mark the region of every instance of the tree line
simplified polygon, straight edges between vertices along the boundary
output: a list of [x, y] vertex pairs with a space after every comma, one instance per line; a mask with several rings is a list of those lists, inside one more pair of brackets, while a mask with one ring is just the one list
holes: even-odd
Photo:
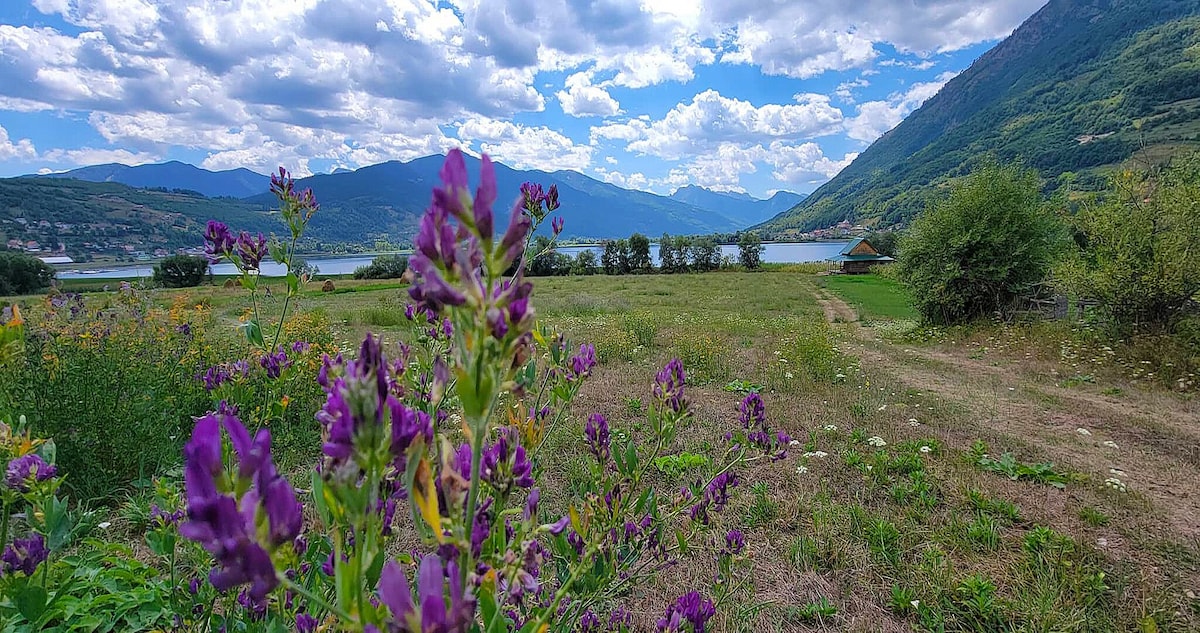
[[738, 266], [746, 270], [761, 269], [763, 245], [757, 233], [745, 232], [738, 235], [738, 258], [724, 257], [719, 243], [715, 236], [674, 236], [664, 233], [658, 241], [659, 250], [657, 266], [651, 253], [651, 240], [643, 234], [635, 233], [626, 238], [605, 241], [598, 245], [599, 257], [593, 249], [583, 250], [573, 257], [555, 250], [553, 240], [539, 235], [530, 246], [526, 273], [531, 276], [654, 274], [675, 274], [691, 272], [706, 272]]

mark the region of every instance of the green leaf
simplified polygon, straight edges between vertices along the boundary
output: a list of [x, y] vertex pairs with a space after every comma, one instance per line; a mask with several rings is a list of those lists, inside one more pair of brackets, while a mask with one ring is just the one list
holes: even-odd
[[289, 293], [295, 295], [299, 290], [299, 277], [293, 272], [289, 271], [286, 277], [286, 281]]
[[247, 339], [250, 343], [262, 349], [266, 347], [261, 327], [257, 320], [251, 319], [242, 326], [245, 330]]
[[675, 533], [677, 542], [679, 548], [679, 552], [681, 555], [686, 553], [688, 549], [688, 545], [686, 539], [681, 530], [676, 529]]
[[47, 605], [47, 601], [48, 595], [45, 589], [38, 585], [28, 584], [20, 589], [14, 598], [14, 602], [19, 613], [31, 622], [36, 622], [43, 614]]

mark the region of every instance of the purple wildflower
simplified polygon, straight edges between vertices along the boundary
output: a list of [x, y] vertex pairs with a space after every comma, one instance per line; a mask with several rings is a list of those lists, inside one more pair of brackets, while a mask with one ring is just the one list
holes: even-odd
[[318, 619], [307, 613], [300, 613], [296, 615], [295, 621], [297, 633], [315, 633], [318, 625]]
[[[297, 539], [302, 524], [302, 509], [291, 486], [276, 470], [270, 456], [270, 432], [264, 428], [252, 439], [240, 420], [232, 416], [211, 414], [197, 420], [192, 436], [184, 449], [185, 463], [185, 488], [188, 502], [187, 521], [180, 526], [181, 535], [202, 545], [216, 560], [218, 566], [210, 572], [209, 581], [219, 590], [224, 591], [249, 583], [248, 599], [259, 605], [278, 582], [269, 551]], [[246, 491], [239, 497], [223, 494], [217, 489], [217, 481], [224, 477], [221, 440], [222, 426], [229, 435], [239, 462], [236, 478], [243, 483], [234, 487]]]
[[484, 447], [481, 458], [480, 473], [482, 478], [498, 490], [506, 490], [510, 484], [527, 489], [533, 485], [532, 466], [527, 457], [524, 447], [518, 444], [510, 450], [511, 441], [508, 433], [501, 433], [496, 442]]
[[736, 487], [740, 483], [734, 473], [728, 472], [723, 472], [713, 479], [706, 488], [700, 500], [691, 508], [690, 513], [691, 518], [704, 524], [709, 523], [708, 511], [710, 507], [718, 512], [722, 511], [728, 502], [731, 487]]
[[739, 554], [745, 549], [745, 542], [744, 535], [739, 529], [733, 529], [728, 532], [725, 538], [726, 547], [726, 551], [732, 554]]
[[739, 416], [739, 420], [745, 429], [749, 430], [752, 426], [765, 426], [765, 406], [759, 394], [755, 392], [751, 392], [738, 404]]
[[596, 365], [595, 346], [590, 344], [582, 344], [578, 353], [570, 359], [570, 364], [566, 374], [566, 379], [570, 382], [578, 380], [584, 377], [590, 376], [590, 371]]
[[711, 600], [703, 597], [697, 592], [693, 591], [679, 597], [674, 604], [668, 607], [664, 617], [657, 622], [657, 632], [679, 631], [685, 621], [692, 625], [692, 633], [704, 633], [707, 621], [715, 615], [715, 607]]
[[589, 609], [580, 617], [578, 632], [583, 633], [599, 633], [601, 630], [601, 623], [600, 619], [594, 612]]
[[[474, 598], [468, 592], [464, 592], [456, 564], [451, 561], [443, 572], [442, 560], [438, 556], [427, 555], [422, 558], [417, 579], [417, 593], [418, 601], [414, 604], [408, 581], [403, 571], [395, 561], [390, 561], [384, 566], [378, 585], [379, 600], [387, 607], [389, 616], [389, 631], [432, 631], [455, 633], [468, 631], [473, 623], [475, 608]], [[447, 575], [450, 583], [450, 602], [448, 610], [444, 594]]]
[[657, 374], [652, 391], [654, 397], [660, 400], [670, 409], [676, 413], [682, 413], [686, 407], [686, 402], [684, 398], [685, 374], [681, 361], [675, 357]]
[[160, 527], [164, 527], [177, 525], [184, 517], [186, 513], [182, 509], [171, 512], [165, 511], [156, 504], [151, 506], [151, 514], [150, 512], [151, 521]]
[[225, 256], [229, 256], [232, 252], [236, 241], [226, 224], [211, 220], [207, 224], [204, 237], [205, 243], [205, 252], [211, 262], [215, 263]]
[[3, 562], [5, 574], [11, 574], [21, 570], [26, 576], [32, 576], [39, 565], [47, 559], [49, 552], [46, 547], [44, 537], [40, 534], [35, 533], [24, 539], [14, 539], [4, 550], [0, 557], [0, 562]]
[[304, 354], [311, 348], [311, 344], [307, 342], [298, 340], [292, 343], [291, 348], [292, 352], [296, 354]]
[[585, 425], [584, 433], [590, 450], [600, 463], [604, 463], [610, 457], [610, 433], [606, 417], [599, 413], [593, 413], [588, 419]]
[[274, 353], [269, 353], [265, 354], [259, 358], [259, 364], [266, 372], [268, 378], [273, 380], [278, 378], [282, 375], [282, 371], [291, 366], [292, 362], [287, 356], [286, 352], [281, 345]]
[[553, 219], [551, 224], [553, 233], [554, 235], [558, 235], [562, 232], [565, 225], [564, 217], [558, 216]]
[[241, 232], [236, 241], [234, 249], [244, 268], [248, 270], [259, 270], [263, 258], [267, 255], [268, 249], [267, 242], [262, 234], [258, 232], [257, 237], [252, 237], [248, 232]]
[[29, 454], [14, 459], [9, 462], [6, 469], [6, 483], [9, 488], [23, 492], [28, 492], [30, 488], [29, 484], [34, 481], [43, 482], [57, 475], [57, 468], [53, 465], [46, 462], [39, 454]]
[[473, 521], [470, 535], [472, 556], [479, 559], [482, 551], [482, 545], [490, 535], [491, 515], [489, 512], [492, 504], [492, 499], [488, 497], [480, 506], [477, 510]]

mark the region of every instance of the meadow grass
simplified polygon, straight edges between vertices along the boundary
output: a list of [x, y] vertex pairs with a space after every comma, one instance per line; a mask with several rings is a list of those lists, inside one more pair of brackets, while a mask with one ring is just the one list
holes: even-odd
[[[1076, 433], [1075, 426], [1109, 429], [1120, 445], [1153, 468], [1168, 468], [1185, 477], [1197, 469], [1184, 451], [1154, 444], [1149, 420], [1114, 414], [1077, 422], [1084, 387], [1063, 388], [1047, 368], [1066, 352], [1035, 349], [1045, 341], [998, 333], [991, 343], [976, 329], [961, 341], [940, 338], [896, 344], [858, 333], [859, 324], [829, 324], [818, 300], [820, 285], [856, 304], [864, 320], [912, 318], [893, 284], [873, 276], [824, 278], [791, 270], [752, 273], [534, 278], [538, 320], [578, 343], [593, 342], [601, 362], [573, 405], [572, 415], [553, 430], [537, 467], [547, 472], [542, 502], [559, 510], [572, 501], [589, 459], [577, 449], [583, 419], [594, 411], [608, 416], [615, 440], [647, 432], [646, 406], [652, 374], [671, 356], [683, 357], [690, 377], [688, 395], [694, 414], [651, 476], [659, 494], [676, 494], [690, 476], [690, 464], [720, 458], [743, 394], [725, 385], [761, 385], [769, 420], [797, 440], [785, 461], [752, 465], [736, 498], [710, 527], [711, 547], [692, 550], [668, 571], [619, 599], [635, 616], [635, 630], [651, 630], [665, 603], [682, 592], [707, 586], [714, 572], [713, 554], [727, 528], [745, 529], [754, 565], [745, 589], [720, 609], [713, 631], [847, 630], [852, 631], [1189, 631], [1200, 627], [1200, 604], [1186, 592], [1200, 592], [1200, 547], [1187, 526], [1188, 511], [1141, 483], [1151, 477], [1133, 458]], [[330, 294], [313, 284], [295, 302], [301, 314], [326, 315], [332, 345], [350, 352], [368, 329], [393, 342], [405, 338], [404, 289], [395, 282], [343, 282]], [[188, 291], [189, 302], [205, 304], [214, 331], [232, 335], [245, 308], [241, 291], [208, 287]], [[1171, 443], [1183, 445], [1194, 436], [1171, 421], [1172, 396], [1129, 390], [1105, 397], [1132, 409], [1152, 402], [1167, 410], [1156, 423], [1177, 434]], [[1104, 484], [1111, 464], [1130, 471], [1128, 493]], [[1001, 353], [1009, 364], [984, 370]], [[1025, 353], [1029, 373], [1016, 372]], [[1157, 453], [1177, 461], [1154, 461]]]
[[863, 275], [832, 275], [821, 278], [824, 286], [854, 307], [863, 320], [870, 321], [887, 319], [900, 320], [915, 320], [919, 317], [913, 308], [906, 290], [898, 281], [874, 274]]

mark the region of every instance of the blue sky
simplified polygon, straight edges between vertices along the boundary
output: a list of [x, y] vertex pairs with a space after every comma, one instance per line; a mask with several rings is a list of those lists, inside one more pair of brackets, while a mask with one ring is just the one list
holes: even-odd
[[666, 193], [689, 183], [765, 197], [777, 190], [811, 192], [1044, 4], [1043, 0], [273, 0], [5, 0], [0, 3], [0, 177], [56, 170], [107, 162], [134, 164], [176, 159], [213, 169], [244, 167], [264, 173], [281, 164], [302, 175], [412, 158], [461, 147], [523, 169], [574, 170], [627, 187]]

